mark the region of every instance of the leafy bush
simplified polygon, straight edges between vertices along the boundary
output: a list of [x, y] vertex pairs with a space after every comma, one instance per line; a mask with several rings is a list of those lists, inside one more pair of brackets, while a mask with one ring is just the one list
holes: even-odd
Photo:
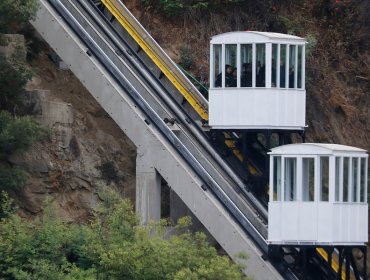
[[0, 169], [0, 190], [16, 190], [22, 188], [26, 183], [27, 179], [25, 174], [24, 171], [18, 168], [12, 168], [8, 166], [1, 166]]
[[50, 132], [48, 129], [41, 126], [35, 122], [35, 120], [28, 116], [16, 118], [14, 118], [8, 113], [4, 111], [0, 111], [0, 159], [6, 159], [6, 157], [19, 151], [24, 151], [28, 149], [32, 144], [34, 142], [39, 140], [46, 139]]
[[151, 7], [162, 12], [169, 17], [173, 17], [191, 9], [204, 9], [212, 7], [221, 7], [228, 4], [232, 4], [244, 2], [246, 0], [219, 0], [215, 1], [205, 0], [195, 0], [191, 1], [187, 0], [140, 0], [143, 5]]
[[26, 150], [31, 146], [34, 141], [45, 139], [49, 135], [50, 131], [36, 123], [31, 117], [27, 116], [25, 117], [13, 118], [8, 112], [0, 111], [0, 185], [0, 190], [18, 189], [24, 186], [26, 182], [26, 176], [24, 172], [18, 168], [9, 166], [6, 162], [9, 156], [17, 152], [21, 152]]
[[20, 103], [22, 99], [22, 94], [26, 85], [32, 78], [32, 71], [28, 69], [26, 65], [18, 60], [17, 58], [6, 59], [4, 56], [0, 55], [0, 110], [8, 110], [12, 111], [14, 107]]
[[110, 184], [112, 182], [118, 183], [120, 181], [124, 179], [123, 177], [119, 176], [118, 171], [113, 162], [111, 161], [106, 161], [108, 162], [104, 162], [102, 165], [98, 166], [97, 167], [98, 170], [100, 170], [102, 178], [106, 181], [107, 184]]
[[241, 272], [241, 267], [230, 262], [226, 256], [218, 256], [215, 249], [207, 244], [205, 235], [201, 233], [191, 233], [185, 229], [189, 224], [187, 219], [181, 220], [177, 228], [181, 234], [167, 237], [165, 225], [155, 224], [146, 228], [138, 226], [138, 220], [133, 211], [132, 206], [127, 200], [115, 199], [109, 206], [110, 212], [102, 205], [96, 210], [94, 219], [88, 225], [72, 225], [55, 218], [51, 210], [46, 209], [44, 216], [35, 222], [24, 221], [6, 207], [4, 217], [0, 221], [0, 256], [5, 256], [0, 259], [0, 279], [147, 279], [215, 279], [229, 280], [246, 279]]
[[27, 22], [34, 17], [37, 11], [38, 7], [38, 0], [0, 0], [0, 33], [6, 33], [13, 32], [14, 25], [23, 23]]
[[40, 53], [41, 53], [42, 49], [47, 48], [47, 46], [45, 42], [37, 35], [34, 28], [29, 24], [24, 26], [20, 32], [22, 34], [23, 34], [26, 40], [27, 48], [27, 61], [31, 61], [37, 58]]

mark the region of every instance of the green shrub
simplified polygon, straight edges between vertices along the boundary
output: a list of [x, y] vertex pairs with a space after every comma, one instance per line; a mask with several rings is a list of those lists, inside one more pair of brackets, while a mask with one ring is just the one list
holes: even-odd
[[16, 190], [22, 188], [26, 183], [27, 179], [25, 174], [24, 171], [18, 168], [12, 168], [8, 166], [1, 166], [0, 169], [0, 190]]
[[8, 112], [0, 111], [0, 185], [0, 190], [20, 189], [26, 184], [26, 176], [24, 172], [18, 168], [9, 166], [6, 162], [8, 157], [13, 154], [18, 152], [22, 152], [28, 149], [35, 141], [44, 139], [49, 136], [50, 131], [36, 123], [31, 117], [27, 116], [25, 117], [13, 118]]
[[192, 9], [199, 9], [207, 8], [209, 5], [211, 1], [203, 0], [188, 1], [186, 0], [140, 0], [143, 5], [151, 7], [162, 12], [168, 17], [173, 17], [178, 15], [184, 12], [185, 11]]
[[106, 181], [107, 184], [110, 184], [112, 182], [118, 183], [120, 181], [124, 179], [123, 177], [119, 176], [118, 171], [113, 162], [111, 161], [107, 161], [102, 164], [103, 165], [97, 166], [97, 168], [101, 173], [102, 178]]
[[50, 130], [41, 126], [42, 125], [37, 124], [33, 118], [28, 116], [22, 117], [14, 118], [8, 113], [4, 111], [0, 111], [0, 159], [5, 159], [10, 155], [20, 151], [24, 151], [31, 147], [32, 143], [36, 141], [45, 139], [50, 135]]
[[34, 28], [29, 24], [26, 24], [20, 31], [21, 34], [23, 34], [26, 40], [27, 48], [27, 60], [30, 61], [36, 59], [43, 49], [43, 48], [47, 48], [47, 46], [45, 42], [37, 35]]
[[312, 58], [317, 44], [317, 39], [315, 35], [315, 34], [310, 33], [312, 34], [307, 34], [306, 37], [305, 37], [308, 43], [306, 47], [306, 51], [305, 56], [306, 54], [306, 59], [311, 58]]
[[27, 22], [34, 17], [37, 11], [38, 7], [38, 0], [0, 0], [0, 33], [9, 33], [14, 32], [14, 26]]
[[8, 60], [4, 56], [0, 55], [0, 110], [7, 110], [12, 111], [15, 106], [20, 104], [22, 100], [22, 95], [24, 91], [25, 86], [32, 78], [32, 71], [22, 62], [18, 59], [14, 57]]
[[[59, 220], [47, 209], [46, 214], [40, 219], [33, 222], [22, 219], [11, 211], [0, 220], [0, 256], [5, 256], [0, 258], [0, 279], [133, 279], [137, 280], [166, 279], [211, 279], [234, 280], [247, 279], [241, 272], [241, 266], [233, 264], [227, 256], [218, 256], [215, 248], [209, 246], [203, 233], [192, 233], [185, 229], [189, 224], [189, 219], [180, 220], [177, 230], [178, 235], [167, 236], [165, 225], [157, 223], [147, 227], [141, 227], [130, 203], [126, 200], [119, 199], [112, 202], [109, 206], [109, 211], [102, 205], [96, 210], [94, 219], [89, 224], [75, 225]], [[5, 200], [4, 205], [9, 205]]]

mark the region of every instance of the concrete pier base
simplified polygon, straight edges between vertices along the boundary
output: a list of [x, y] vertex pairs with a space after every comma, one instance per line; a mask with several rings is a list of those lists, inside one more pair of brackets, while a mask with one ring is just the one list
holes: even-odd
[[142, 153], [138, 152], [136, 162], [136, 213], [140, 216], [141, 224], [143, 225], [147, 225], [149, 221], [159, 221], [161, 217], [161, 177], [155, 169], [151, 163], [150, 159]]

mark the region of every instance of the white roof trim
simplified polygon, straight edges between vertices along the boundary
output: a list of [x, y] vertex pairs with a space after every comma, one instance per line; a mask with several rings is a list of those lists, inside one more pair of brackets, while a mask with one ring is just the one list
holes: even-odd
[[257, 42], [283, 42], [287, 43], [292, 42], [302, 44], [306, 43], [306, 39], [296, 36], [287, 34], [270, 32], [246, 31], [237, 31], [233, 32], [229, 32], [221, 34], [216, 35], [212, 37], [211, 42], [212, 44], [227, 43], [235, 43], [252, 42], [250, 43]]
[[290, 144], [281, 146], [274, 148], [272, 148], [270, 154], [286, 154], [295, 155], [306, 154], [304, 155], [313, 154], [311, 155], [318, 154], [330, 154], [347, 153], [366, 154], [367, 152], [366, 150], [350, 146], [335, 144], [313, 143], [300, 143], [298, 144]]

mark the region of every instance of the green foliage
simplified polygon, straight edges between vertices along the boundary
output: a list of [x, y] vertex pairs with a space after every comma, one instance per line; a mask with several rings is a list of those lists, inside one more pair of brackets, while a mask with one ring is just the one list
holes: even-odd
[[162, 8], [163, 12], [168, 16], [174, 16], [178, 14], [184, 10], [195, 9], [204, 9], [209, 7], [210, 1], [204, 0], [193, 1], [175, 0], [159, 0], [159, 3]]
[[24, 26], [20, 32], [22, 34], [23, 34], [26, 40], [27, 48], [27, 60], [30, 61], [36, 59], [41, 52], [43, 48], [47, 48], [46, 44], [40, 37], [36, 35], [35, 29], [29, 24]]
[[[29, 116], [14, 118], [6, 111], [0, 111], [0, 160], [5, 161], [7, 160], [8, 156], [17, 152], [21, 152], [26, 150], [31, 146], [34, 141], [45, 139], [49, 134], [49, 130], [40, 126]], [[18, 189], [24, 186], [26, 182], [26, 176], [24, 172], [18, 168], [9, 166], [6, 162], [0, 164], [0, 190]]]
[[218, 256], [216, 250], [208, 245], [204, 233], [191, 233], [184, 228], [189, 224], [188, 219], [184, 219], [176, 229], [182, 233], [168, 237], [166, 229], [162, 224], [156, 224], [145, 228], [138, 225], [138, 218], [133, 214], [132, 205], [126, 200], [120, 200], [110, 191], [104, 199], [114, 198], [111, 202], [106, 201], [97, 209], [93, 220], [87, 225], [71, 225], [55, 218], [49, 214], [34, 222], [23, 221], [15, 213], [10, 213], [0, 220], [0, 256], [5, 256], [0, 259], [0, 279], [147, 279], [196, 279], [229, 280], [246, 279], [241, 272], [241, 267], [232, 263], [226, 256]]
[[23, 23], [27, 22], [34, 17], [37, 11], [38, 7], [38, 0], [0, 0], [0, 33], [7, 33], [12, 32], [12, 27], [13, 29], [15, 23]]
[[25, 64], [14, 58], [7, 60], [4, 56], [0, 55], [0, 110], [12, 110], [16, 105], [20, 104], [22, 98], [22, 94], [26, 85], [32, 78], [32, 71], [27, 68]]
[[34, 141], [45, 139], [49, 135], [50, 131], [36, 123], [35, 120], [28, 116], [14, 118], [8, 113], [4, 111], [0, 111], [0, 159], [5, 159], [6, 157], [19, 151], [23, 151], [27, 150], [31, 146]]
[[106, 182], [106, 183], [110, 184], [112, 182], [118, 183], [120, 181], [124, 179], [123, 177], [119, 176], [118, 171], [113, 162], [111, 161], [107, 161], [102, 164], [103, 165], [97, 166], [98, 171], [99, 170], [100, 170], [102, 177]]
[[151, 7], [164, 13], [168, 17], [173, 17], [178, 15], [186, 11], [194, 9], [206, 9], [212, 7], [220, 8], [225, 5], [240, 3], [245, 1], [243, 0], [219, 0], [215, 1], [207, 0], [191, 0], [193, 1], [185, 0], [141, 0], [141, 3], [146, 6]]
[[186, 45], [182, 45], [180, 49], [180, 65], [185, 68], [190, 68], [193, 64], [194, 60], [191, 48], [189, 45], [185, 44]]
[[12, 168], [8, 166], [1, 166], [0, 169], [0, 190], [9, 190], [13, 189], [14, 190], [22, 188], [26, 183], [27, 178], [23, 170], [22, 170], [18, 168]]
[[160, 3], [163, 9], [163, 12], [168, 16], [172, 16], [177, 14], [180, 10], [184, 8], [184, 5], [181, 0], [160, 0]]
[[306, 59], [308, 58], [312, 58], [317, 44], [317, 39], [315, 35], [313, 34], [307, 34], [306, 37], [306, 39], [308, 43], [306, 47]]
[[287, 31], [288, 34], [290, 34], [298, 36], [304, 31], [303, 28], [297, 20], [293, 17], [282, 16], [278, 16], [277, 21], [283, 26], [284, 26]]
[[4, 191], [1, 191], [0, 194], [0, 221], [4, 218], [8, 218], [15, 213], [14, 201], [10, 198], [8, 193]]

